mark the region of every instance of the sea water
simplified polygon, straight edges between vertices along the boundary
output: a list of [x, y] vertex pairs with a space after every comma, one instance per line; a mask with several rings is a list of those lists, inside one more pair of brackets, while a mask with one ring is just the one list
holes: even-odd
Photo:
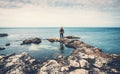
[[[42, 27], [40, 28], [0, 28], [0, 33], [6, 33], [9, 35], [6, 37], [0, 37], [0, 47], [4, 47], [7, 49], [0, 51], [0, 54], [4, 54], [6, 55], [14, 53], [28, 52], [30, 55], [31, 56], [37, 59], [43, 60], [52, 59], [57, 56], [60, 55], [67, 56], [71, 54], [74, 49], [72, 48], [68, 48], [63, 45], [63, 47], [61, 50], [61, 46], [58, 42], [52, 43], [46, 40], [42, 40], [42, 43], [35, 45], [37, 44], [24, 45], [20, 45], [24, 39], [33, 38], [37, 37], [43, 39], [50, 38], [54, 38], [59, 37], [59, 27]], [[64, 35], [67, 36], [75, 36], [80, 37], [80, 41], [82, 41], [88, 44], [102, 49], [103, 51], [104, 52], [118, 54], [120, 54], [120, 28], [92, 28], [70, 27], [66, 27], [64, 28], [65, 32]], [[10, 43], [10, 46], [5, 46], [6, 43]]]

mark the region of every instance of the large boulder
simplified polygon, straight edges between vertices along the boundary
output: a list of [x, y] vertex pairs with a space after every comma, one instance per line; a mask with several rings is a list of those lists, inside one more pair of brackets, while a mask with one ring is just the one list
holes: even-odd
[[41, 39], [39, 38], [33, 38], [31, 39], [25, 39], [21, 45], [35, 43], [33, 44], [37, 44], [41, 43]]
[[5, 33], [0, 33], [0, 37], [4, 37], [9, 35]]

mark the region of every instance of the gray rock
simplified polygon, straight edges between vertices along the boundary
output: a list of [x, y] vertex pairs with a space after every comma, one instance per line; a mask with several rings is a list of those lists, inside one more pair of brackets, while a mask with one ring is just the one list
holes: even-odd
[[78, 52], [79, 53], [79, 57], [83, 59], [87, 59], [88, 57], [88, 55], [84, 53]]
[[60, 38], [48, 38], [47, 40], [50, 42], [60, 42]]
[[69, 71], [69, 66], [63, 66], [65, 67], [61, 67], [61, 71], [63, 72], [64, 71]]
[[108, 63], [109, 59], [110, 58], [107, 58], [99, 57], [95, 59], [94, 67], [95, 66], [99, 68], [101, 68], [103, 65]]
[[87, 60], [81, 59], [79, 61], [81, 69], [82, 68], [89, 68], [89, 64]]
[[1, 59], [5, 56], [2, 55], [0, 55], [0, 59]]
[[25, 74], [23, 70], [19, 69], [13, 69], [9, 71], [5, 74]]
[[5, 46], [10, 46], [10, 43], [6, 43], [8, 44], [5, 44]]
[[0, 33], [0, 37], [5, 37], [9, 35], [6, 33]]
[[30, 59], [29, 61], [31, 64], [37, 60], [34, 59]]
[[35, 43], [33, 44], [37, 44], [41, 43], [41, 39], [37, 38], [32, 38], [34, 39], [25, 39], [21, 45]]
[[32, 43], [31, 39], [26, 39], [26, 41], [25, 39], [21, 45], [27, 44], [31, 44]]
[[84, 69], [77, 69], [73, 71], [68, 74], [88, 74], [88, 71]]
[[60, 65], [56, 62], [58, 61], [53, 60], [49, 60], [42, 68], [41, 66], [40, 72], [39, 70], [38, 74], [61, 74], [60, 71]]
[[93, 68], [93, 74], [106, 74], [106, 73], [97, 68]]
[[0, 46], [0, 50], [4, 50], [6, 48], [2, 47], [2, 49]]
[[74, 60], [69, 60], [70, 64], [70, 66], [75, 67], [80, 67], [79, 63]]
[[41, 39], [37, 38], [33, 38], [31, 41], [33, 42], [31, 43], [37, 44], [41, 43]]

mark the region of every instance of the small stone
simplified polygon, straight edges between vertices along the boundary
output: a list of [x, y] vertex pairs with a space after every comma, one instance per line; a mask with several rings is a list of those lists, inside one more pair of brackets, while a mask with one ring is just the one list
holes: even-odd
[[93, 59], [95, 59], [95, 55], [93, 53], [92, 55], [88, 55], [88, 58]]
[[106, 73], [97, 68], [93, 68], [93, 74], [106, 74]]
[[8, 74], [25, 74], [22, 70], [16, 69], [12, 71]]
[[4, 57], [0, 55], [0, 59], [2, 59]]
[[32, 59], [28, 61], [31, 63], [32, 64], [35, 60], [36, 59]]
[[88, 71], [84, 69], [77, 69], [73, 71], [68, 74], [88, 74]]
[[87, 61], [83, 59], [81, 59], [80, 61], [79, 59], [80, 67], [85, 68], [85, 67], [89, 67], [89, 65], [88, 61]]
[[10, 43], [8, 43], [4, 46], [10, 46]]
[[63, 57], [64, 56], [60, 55], [59, 54], [58, 59], [62, 59]]
[[80, 67], [79, 63], [74, 60], [70, 60], [70, 66], [75, 67]]
[[89, 55], [94, 54], [94, 51], [93, 50], [89, 48], [86, 48], [84, 49], [85, 53]]
[[115, 73], [119, 72], [116, 70], [117, 69], [112, 68], [111, 71]]
[[88, 55], [84, 53], [79, 52], [79, 56], [80, 58], [87, 59], [88, 57]]
[[65, 67], [61, 67], [61, 71], [68, 71], [69, 70], [68, 66], [63, 66]]
[[49, 74], [46, 72], [42, 71], [40, 72], [36, 74]]

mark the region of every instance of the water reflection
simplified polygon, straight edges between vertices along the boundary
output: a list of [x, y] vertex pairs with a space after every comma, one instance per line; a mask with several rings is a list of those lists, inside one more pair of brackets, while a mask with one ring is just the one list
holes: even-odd
[[64, 52], [64, 47], [63, 43], [60, 42], [60, 48], [59, 49], [61, 54], [65, 53]]
[[47, 45], [42, 44], [38, 45], [34, 44], [31, 44], [31, 46], [29, 48], [30, 51], [37, 51], [46, 50], [44, 49], [49, 50], [54, 50], [59, 49], [55, 46]]

